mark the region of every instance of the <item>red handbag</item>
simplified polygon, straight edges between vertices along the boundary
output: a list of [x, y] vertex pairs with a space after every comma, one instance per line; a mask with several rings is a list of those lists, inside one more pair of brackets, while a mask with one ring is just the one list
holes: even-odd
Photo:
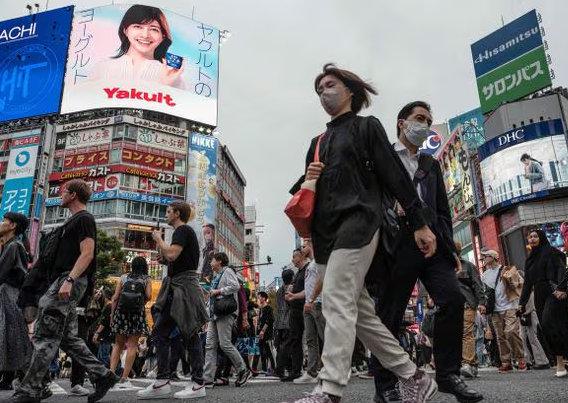
[[[306, 180], [301, 186], [301, 190], [297, 191], [287, 205], [284, 211], [291, 221], [301, 238], [311, 238], [311, 228], [315, 205], [316, 189], [317, 180]], [[314, 158], [314, 162], [319, 162], [319, 152], [321, 140], [325, 133], [322, 133], [319, 137], [316, 144]]]

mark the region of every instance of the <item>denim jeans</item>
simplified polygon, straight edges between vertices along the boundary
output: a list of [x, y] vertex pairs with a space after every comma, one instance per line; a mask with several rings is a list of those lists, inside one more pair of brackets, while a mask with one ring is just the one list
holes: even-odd
[[104, 364], [106, 368], [110, 368], [110, 356], [112, 348], [112, 344], [110, 343], [104, 342], [99, 345], [98, 351], [97, 358], [100, 362]]

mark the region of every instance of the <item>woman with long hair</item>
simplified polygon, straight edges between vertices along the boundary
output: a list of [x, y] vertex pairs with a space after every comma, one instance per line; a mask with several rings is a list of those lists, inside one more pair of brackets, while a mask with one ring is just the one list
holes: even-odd
[[524, 177], [529, 180], [531, 187], [531, 192], [536, 192], [542, 190], [546, 188], [546, 180], [542, 161], [539, 161], [533, 158], [528, 154], [524, 153], [519, 160], [525, 165], [525, 170]]
[[156, 82], [185, 90], [185, 85], [182, 79], [185, 61], [183, 59], [180, 69], [168, 67], [166, 61], [166, 53], [172, 42], [172, 35], [167, 21], [164, 14], [159, 8], [141, 5], [134, 5], [128, 9], [123, 17], [118, 29], [118, 35], [121, 43], [116, 55], [107, 60], [102, 61], [97, 64], [89, 77], [90, 80], [110, 79], [131, 80], [142, 80]]
[[[120, 380], [116, 387], [121, 388], [128, 388], [133, 387], [127, 379], [130, 373], [137, 355], [138, 347], [138, 342], [141, 336], [149, 335], [149, 331], [146, 318], [145, 303], [151, 299], [152, 295], [152, 285], [148, 275], [148, 267], [145, 258], [139, 256], [134, 258], [131, 264], [131, 272], [121, 276], [116, 286], [115, 292], [112, 298], [111, 327], [113, 332], [116, 336], [111, 356], [111, 371], [115, 373], [119, 362], [121, 354], [125, 345], [127, 346], [126, 358], [123, 372]], [[137, 287], [136, 283], [143, 284], [143, 303], [138, 311], [134, 312], [126, 308], [126, 303], [121, 305], [121, 298], [125, 300], [125, 293], [133, 294], [132, 289], [142, 289], [142, 287]], [[126, 285], [132, 285], [133, 288], [124, 289]], [[136, 299], [136, 296], [130, 295]]]
[[29, 222], [25, 216], [19, 213], [9, 212], [4, 215], [0, 225], [0, 240], [3, 246], [0, 256], [0, 377], [0, 389], [6, 390], [11, 389], [11, 383], [14, 378], [15, 371], [25, 370], [31, 357], [32, 349], [28, 333], [28, 329], [21, 310], [17, 305], [18, 296], [26, 273], [27, 273], [30, 256], [29, 242], [25, 235]]
[[551, 246], [544, 232], [540, 229], [530, 230], [527, 238], [532, 251], [526, 260], [525, 269], [525, 281], [520, 301], [520, 309], [523, 313], [532, 289], [534, 292], [534, 301], [537, 314], [548, 349], [557, 357], [557, 377], [568, 377], [568, 372], [564, 365], [563, 359], [568, 356], [568, 301], [567, 297], [568, 277], [566, 265], [566, 256], [557, 249]]

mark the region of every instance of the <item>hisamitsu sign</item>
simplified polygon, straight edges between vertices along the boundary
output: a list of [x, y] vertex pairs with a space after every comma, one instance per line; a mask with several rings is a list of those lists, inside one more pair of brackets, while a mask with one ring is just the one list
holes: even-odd
[[536, 11], [533, 10], [471, 45], [471, 49], [482, 113], [486, 113], [497, 108], [501, 104], [519, 99], [552, 84]]

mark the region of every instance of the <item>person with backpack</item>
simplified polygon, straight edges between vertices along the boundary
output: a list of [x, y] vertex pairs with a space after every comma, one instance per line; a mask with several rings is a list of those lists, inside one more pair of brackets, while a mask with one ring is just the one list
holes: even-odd
[[[408, 210], [397, 199], [395, 209], [399, 229], [396, 234], [389, 260], [383, 261], [383, 269], [373, 273], [373, 281], [377, 283], [378, 296], [377, 313], [394, 336], [398, 334], [410, 296], [417, 280], [421, 281], [438, 308], [434, 318], [433, 349], [436, 365], [436, 381], [440, 392], [453, 394], [459, 402], [478, 402], [484, 398], [481, 394], [467, 386], [460, 377], [462, 357], [462, 341], [464, 314], [464, 300], [455, 272], [461, 272], [461, 264], [453, 239], [453, 230], [448, 199], [440, 165], [431, 155], [419, 153], [419, 149], [429, 136], [432, 117], [430, 105], [422, 101], [415, 101], [405, 105], [399, 112], [397, 118], [397, 133], [398, 139], [393, 148], [405, 169], [404, 176], [411, 178], [421, 203], [427, 207], [432, 229], [438, 241], [436, 253], [428, 258], [412, 242], [415, 237]], [[404, 401], [396, 389], [397, 379], [391, 371], [383, 366], [378, 370], [375, 379], [377, 402], [395, 402]]]
[[19, 388], [9, 400], [14, 403], [38, 402], [46, 396], [42, 394], [44, 376], [48, 371], [51, 360], [60, 346], [88, 371], [96, 390], [88, 396], [88, 403], [99, 401], [118, 382], [118, 377], [100, 363], [82, 340], [77, 335], [78, 328], [76, 306], [88, 289], [93, 279], [96, 269], [96, 225], [94, 217], [86, 211], [86, 204], [91, 196], [91, 188], [83, 179], [72, 179], [63, 186], [61, 201], [61, 207], [70, 210], [72, 215], [65, 224], [55, 230], [46, 242], [46, 249], [40, 252], [41, 263], [53, 281], [47, 291], [39, 301], [39, 313], [32, 339], [34, 350], [29, 368]]
[[[15, 372], [26, 369], [32, 354], [32, 349], [28, 334], [28, 329], [22, 311], [17, 304], [18, 296], [28, 269], [29, 256], [29, 243], [25, 235], [29, 221], [23, 214], [12, 212], [7, 212], [0, 223], [0, 241], [3, 246], [0, 256], [0, 390], [12, 390], [12, 382], [15, 376]], [[18, 238], [23, 235], [23, 242]]]
[[111, 371], [115, 372], [120, 361], [120, 357], [126, 343], [127, 349], [126, 358], [123, 372], [117, 386], [119, 388], [131, 388], [132, 384], [127, 380], [137, 355], [139, 337], [150, 334], [146, 318], [145, 306], [152, 296], [152, 285], [148, 275], [148, 267], [145, 257], [137, 256], [132, 260], [130, 272], [121, 276], [117, 282], [115, 292], [112, 298], [111, 327], [112, 331], [115, 335], [115, 341], [111, 356]]

